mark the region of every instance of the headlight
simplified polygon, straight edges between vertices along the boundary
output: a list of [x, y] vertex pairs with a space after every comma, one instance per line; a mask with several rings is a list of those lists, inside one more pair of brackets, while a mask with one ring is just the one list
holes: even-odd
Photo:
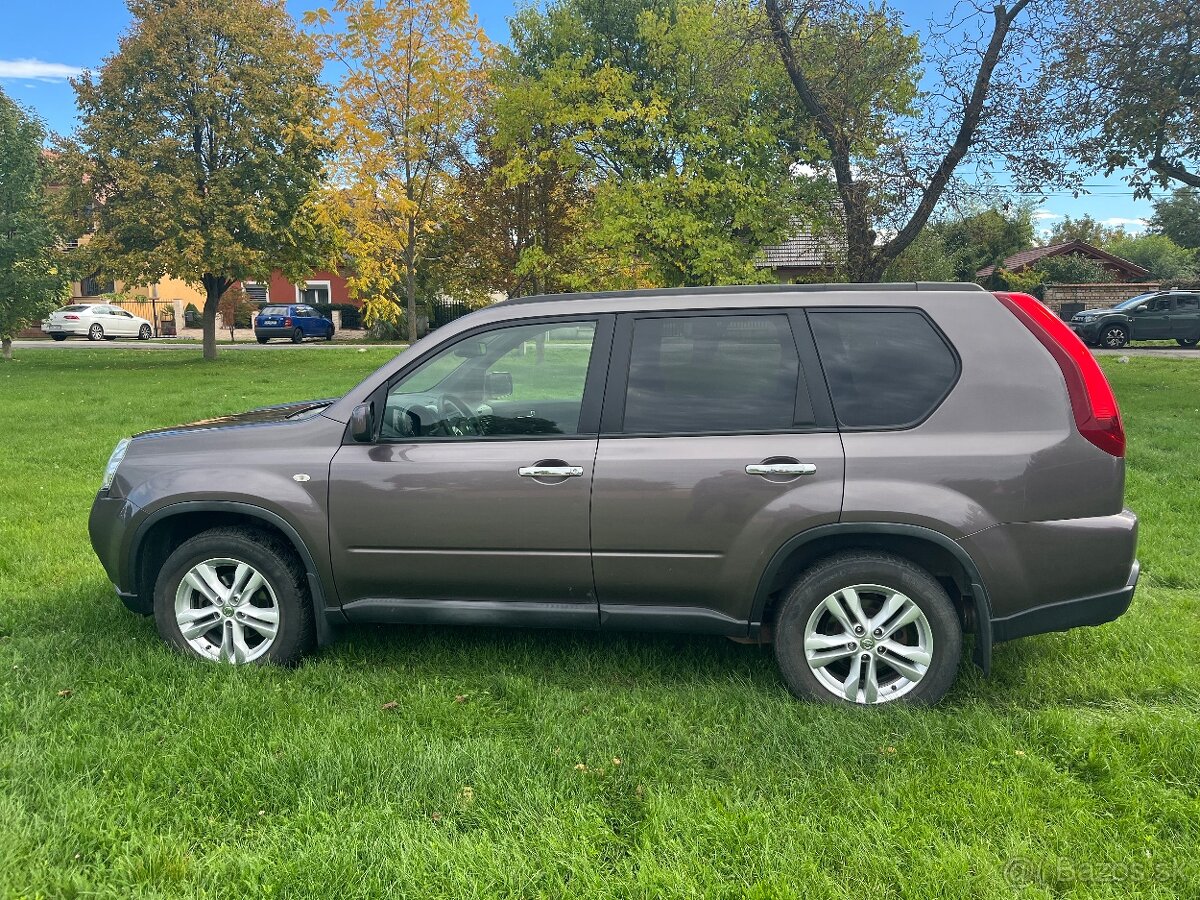
[[101, 490], [107, 490], [111, 487], [119, 466], [124, 457], [130, 442], [130, 438], [125, 438], [120, 440], [114, 449], [110, 457], [104, 472], [101, 488]]

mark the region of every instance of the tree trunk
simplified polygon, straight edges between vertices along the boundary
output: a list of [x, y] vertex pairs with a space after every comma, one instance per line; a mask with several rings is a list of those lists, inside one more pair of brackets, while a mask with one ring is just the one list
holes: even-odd
[[11, 361], [12, 357], [12, 338], [7, 336], [0, 340], [0, 351], [4, 360]]
[[216, 319], [220, 298], [233, 281], [218, 275], [205, 274], [201, 279], [206, 291], [206, 295], [202, 317], [203, 341], [203, 358], [207, 360], [215, 360], [217, 355], [216, 330]]

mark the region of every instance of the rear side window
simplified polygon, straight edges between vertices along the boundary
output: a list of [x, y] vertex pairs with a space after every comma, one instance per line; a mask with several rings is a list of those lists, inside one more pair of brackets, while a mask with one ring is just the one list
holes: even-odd
[[1200, 298], [1195, 295], [1187, 294], [1176, 295], [1176, 308], [1181, 311], [1194, 312], [1200, 310]]
[[731, 315], [636, 319], [634, 326], [622, 431], [626, 433], [670, 434], [754, 431], [787, 429], [795, 425], [800, 362], [787, 315]]
[[932, 412], [953, 386], [958, 374], [957, 358], [942, 336], [922, 313], [906, 310], [811, 310], [809, 317], [839, 422], [845, 427], [869, 429], [899, 428], [916, 424]]

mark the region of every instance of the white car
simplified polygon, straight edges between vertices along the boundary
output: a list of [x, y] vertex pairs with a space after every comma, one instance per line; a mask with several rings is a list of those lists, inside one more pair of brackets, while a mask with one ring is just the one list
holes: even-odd
[[150, 322], [112, 305], [97, 303], [93, 304], [74, 304], [55, 311], [41, 324], [42, 331], [49, 334], [55, 341], [61, 341], [71, 336], [84, 336], [93, 341], [108, 340], [125, 337], [149, 340], [154, 332]]

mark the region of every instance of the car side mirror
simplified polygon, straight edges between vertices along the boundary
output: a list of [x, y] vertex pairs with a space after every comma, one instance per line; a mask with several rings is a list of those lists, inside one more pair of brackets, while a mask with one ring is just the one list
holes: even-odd
[[485, 392], [488, 399], [501, 398], [511, 396], [514, 390], [514, 385], [511, 373], [505, 372], [488, 372], [485, 377]]
[[363, 403], [354, 407], [350, 419], [350, 435], [354, 441], [362, 443], [371, 441], [373, 436], [373, 403]]

